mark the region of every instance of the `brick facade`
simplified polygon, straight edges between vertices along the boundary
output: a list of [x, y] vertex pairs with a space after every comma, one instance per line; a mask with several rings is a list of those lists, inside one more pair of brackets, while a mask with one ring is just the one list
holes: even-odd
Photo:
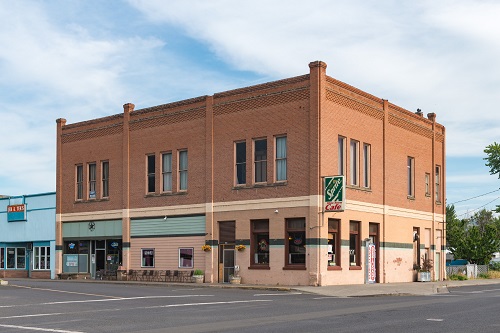
[[[377, 227], [377, 282], [408, 282], [415, 279], [414, 264], [418, 262], [417, 254], [426, 254], [437, 260], [433, 274], [435, 279], [442, 279], [445, 257], [441, 255], [445, 206], [445, 128], [435, 121], [435, 115], [421, 116], [327, 76], [325, 62], [310, 63], [310, 74], [134, 111], [134, 104], [125, 104], [123, 114], [67, 125], [65, 119], [58, 119], [57, 206], [57, 230], [58, 270], [63, 270], [64, 224], [118, 219], [122, 221], [122, 264], [124, 268], [141, 269], [141, 248], [147, 245], [158, 250], [157, 269], [176, 269], [174, 244], [195, 244], [194, 267], [205, 270], [205, 282], [224, 282], [225, 278], [220, 256], [240, 243], [246, 245], [245, 251], [235, 251], [235, 264], [239, 266], [243, 283], [293, 285], [319, 285], [364, 283], [366, 266], [364, 247], [370, 224]], [[346, 210], [342, 212], [322, 212], [322, 177], [337, 175], [339, 170], [338, 137], [345, 137]], [[203, 216], [205, 220], [205, 237], [191, 230], [188, 224], [180, 234], [145, 235], [131, 229], [131, 220], [143, 223], [161, 223], [171, 217]], [[305, 240], [305, 260], [304, 265], [289, 265], [289, 236], [285, 235], [287, 221], [294, 218], [305, 218]], [[257, 267], [253, 264], [251, 227], [254, 220], [268, 220], [269, 264]], [[340, 267], [328, 266], [328, 218], [340, 220]], [[267, 181], [255, 183], [254, 140], [267, 139], [266, 164]], [[246, 142], [246, 184], [236, 184], [235, 142]], [[286, 181], [276, 180], [276, 137], [286, 136]], [[351, 265], [349, 221], [359, 221], [359, 265]], [[163, 191], [162, 156], [171, 152], [172, 191]], [[235, 221], [234, 243], [220, 244], [219, 224], [227, 221]], [[180, 190], [179, 162], [180, 152], [186, 150], [188, 155], [187, 190]], [[351, 185], [350, 141], [358, 143], [357, 185]], [[89, 198], [88, 163], [96, 163], [96, 198]], [[109, 161], [109, 197], [102, 198], [102, 161]], [[148, 192], [148, 155], [155, 155], [154, 192]], [[83, 165], [83, 199], [76, 199], [76, 165]], [[408, 196], [408, 157], [413, 158], [414, 187], [412, 196]], [[364, 184], [365, 167], [363, 149], [369, 149], [369, 185]], [[199, 237], [212, 246], [212, 251], [199, 253]], [[440, 169], [439, 182], [441, 202], [436, 197], [435, 173], [437, 165]], [[412, 238], [415, 229], [422, 235], [417, 243]], [[426, 195], [426, 173], [430, 178]]]

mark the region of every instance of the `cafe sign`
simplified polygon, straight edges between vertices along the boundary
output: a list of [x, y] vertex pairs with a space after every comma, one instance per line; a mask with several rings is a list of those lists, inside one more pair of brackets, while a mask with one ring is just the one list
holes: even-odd
[[333, 176], [329, 177], [324, 177], [324, 212], [335, 212], [344, 211], [345, 207], [345, 180], [344, 176]]
[[26, 204], [17, 204], [13, 205], [8, 205], [7, 208], [7, 220], [8, 222], [21, 221], [26, 221]]

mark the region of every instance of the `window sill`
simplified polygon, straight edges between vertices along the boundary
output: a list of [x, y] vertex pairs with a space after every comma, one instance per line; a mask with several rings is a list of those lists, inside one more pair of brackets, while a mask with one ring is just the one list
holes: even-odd
[[287, 181], [281, 181], [283, 182], [269, 183], [256, 183], [252, 185], [241, 184], [239, 185], [234, 185], [231, 190], [246, 190], [259, 188], [276, 187], [285, 186], [289, 185]]
[[372, 190], [371, 187], [362, 187], [358, 185], [346, 185], [346, 188], [356, 190], [366, 192], [370, 192], [371, 194]]
[[407, 195], [407, 199], [410, 200], [415, 200], [415, 196]]
[[258, 270], [270, 270], [270, 267], [267, 265], [252, 265], [247, 268], [251, 270], [253, 269]]
[[350, 265], [349, 270], [362, 270], [362, 267], [360, 266], [351, 266]]
[[306, 270], [305, 264], [304, 266], [285, 266], [284, 265], [283, 270]]
[[96, 199], [82, 200], [75, 200], [74, 203], [75, 204], [91, 203], [100, 202], [105, 202], [110, 200], [109, 197], [105, 197], [107, 198]]
[[441, 201], [436, 201], [436, 205], [441, 205], [442, 204]]
[[327, 269], [329, 271], [341, 271], [342, 269], [342, 267], [340, 266], [328, 266]]
[[425, 196], [429, 198], [432, 196], [428, 193], [426, 193]]
[[187, 195], [187, 191], [183, 191], [181, 192], [172, 192], [154, 193], [149, 193], [144, 195], [144, 198], [160, 197], [171, 196], [183, 195]]

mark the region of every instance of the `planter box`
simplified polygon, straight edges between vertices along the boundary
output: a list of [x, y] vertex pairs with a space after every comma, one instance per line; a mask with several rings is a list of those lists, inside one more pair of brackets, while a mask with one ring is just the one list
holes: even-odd
[[204, 275], [193, 275], [194, 281], [196, 283], [203, 283], [204, 281]]
[[230, 284], [241, 284], [241, 277], [238, 276], [238, 277], [231, 276], [230, 279]]
[[431, 280], [431, 273], [429, 272], [418, 272], [418, 281], [421, 282], [430, 282]]

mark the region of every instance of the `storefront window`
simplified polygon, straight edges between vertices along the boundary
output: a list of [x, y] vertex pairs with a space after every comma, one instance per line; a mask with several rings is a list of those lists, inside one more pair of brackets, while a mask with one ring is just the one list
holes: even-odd
[[5, 267], [5, 250], [4, 248], [0, 248], [0, 269], [4, 269]]
[[142, 257], [141, 267], [154, 267], [154, 249], [141, 249], [141, 259]]
[[48, 247], [34, 247], [34, 252], [33, 269], [36, 270], [46, 270], [50, 269], [50, 247], [46, 246]]
[[256, 265], [269, 265], [269, 220], [255, 220], [251, 222], [252, 231], [251, 248], [251, 255], [253, 259], [251, 259], [251, 264]]
[[286, 244], [286, 250], [287, 258], [286, 265], [296, 265], [305, 266], [306, 247], [305, 218], [297, 218], [295, 219], [286, 219], [286, 234], [288, 241]]
[[340, 266], [340, 228], [340, 220], [332, 219], [328, 219], [328, 266]]
[[361, 265], [360, 256], [360, 243], [359, 222], [355, 222], [351, 221], [350, 224], [350, 239], [349, 243], [350, 257], [350, 266], [359, 266]]
[[7, 268], [16, 269], [21, 269], [26, 268], [25, 263], [26, 263], [25, 259], [26, 249], [24, 248], [7, 248]]
[[194, 248], [179, 248], [179, 268], [193, 268], [193, 260]]

